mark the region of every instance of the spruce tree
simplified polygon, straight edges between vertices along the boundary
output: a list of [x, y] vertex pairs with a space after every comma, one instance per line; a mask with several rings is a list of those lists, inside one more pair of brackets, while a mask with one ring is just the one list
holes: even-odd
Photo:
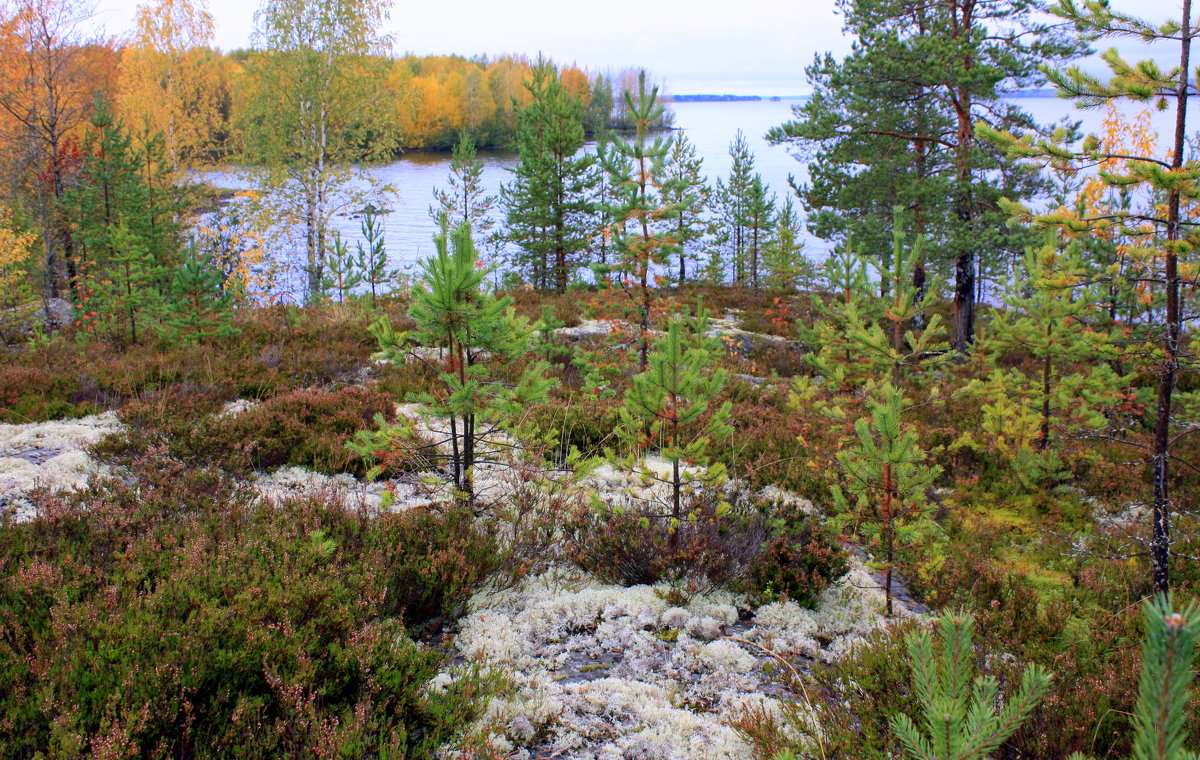
[[754, 158], [744, 134], [739, 130], [730, 146], [731, 168], [728, 180], [718, 178], [715, 190], [719, 212], [719, 238], [721, 245], [727, 252], [726, 265], [732, 267], [733, 284], [740, 286], [746, 284], [748, 264], [750, 201], [754, 180]]
[[232, 310], [229, 296], [223, 289], [224, 277], [222, 271], [207, 255], [201, 254], [194, 244], [189, 247], [187, 259], [175, 271], [164, 316], [164, 336], [173, 341], [188, 345], [236, 335], [239, 331], [232, 323]]
[[805, 256], [801, 222], [789, 195], [777, 213], [773, 232], [765, 244], [763, 254], [764, 282], [769, 288], [789, 291], [801, 288], [810, 288], [815, 285], [816, 271], [811, 261]]
[[364, 240], [356, 242], [357, 255], [355, 263], [355, 267], [359, 273], [361, 283], [367, 286], [370, 294], [372, 308], [376, 305], [377, 299], [385, 294], [385, 288], [396, 279], [396, 271], [390, 268], [386, 247], [385, 235], [379, 214], [369, 206], [363, 214], [360, 224], [360, 230]]
[[338, 302], [343, 304], [353, 293], [355, 288], [363, 282], [364, 272], [359, 263], [359, 259], [351, 252], [340, 232], [336, 230], [332, 234], [332, 242], [324, 274], [323, 292], [335, 294]]
[[120, 343], [138, 343], [146, 334], [146, 323], [157, 319], [176, 264], [180, 261], [177, 221], [183, 207], [177, 190], [165, 175], [161, 137], [144, 134], [138, 145], [104, 100], [98, 100], [84, 137], [79, 179], [68, 191], [64, 200], [74, 226], [73, 235], [83, 312], [97, 328]]
[[508, 239], [522, 251], [517, 262], [535, 288], [564, 291], [590, 242], [589, 219], [593, 211], [589, 190], [594, 181], [592, 170], [595, 158], [587, 154], [579, 154], [584, 142], [582, 101], [565, 90], [553, 63], [539, 59], [525, 85], [531, 96], [530, 104], [520, 109], [517, 148], [520, 160], [511, 183], [502, 187], [501, 197], [507, 213]]

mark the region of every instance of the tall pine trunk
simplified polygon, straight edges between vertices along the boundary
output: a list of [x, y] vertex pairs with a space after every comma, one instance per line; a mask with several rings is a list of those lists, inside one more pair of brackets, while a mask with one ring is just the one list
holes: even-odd
[[[1154, 585], [1157, 592], [1166, 592], [1169, 588], [1170, 531], [1169, 466], [1170, 448], [1170, 427], [1174, 387], [1178, 368], [1179, 340], [1181, 329], [1180, 280], [1175, 243], [1180, 239], [1180, 194], [1176, 188], [1168, 192], [1168, 219], [1164, 269], [1166, 293], [1166, 322], [1163, 340], [1164, 357], [1158, 380], [1157, 404], [1152, 457], [1153, 503], [1153, 528], [1151, 546]], [[1183, 165], [1183, 154], [1186, 142], [1186, 111], [1188, 103], [1191, 23], [1191, 0], [1183, 0], [1179, 80], [1175, 103], [1175, 128], [1173, 145], [1172, 170], [1180, 170]]]

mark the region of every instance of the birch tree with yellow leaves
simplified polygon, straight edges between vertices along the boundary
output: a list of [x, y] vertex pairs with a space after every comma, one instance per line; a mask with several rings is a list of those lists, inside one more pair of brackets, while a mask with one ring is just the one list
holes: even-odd
[[374, 132], [375, 114], [384, 110], [387, 102], [379, 95], [383, 90], [388, 39], [379, 31], [388, 14], [389, 4], [380, 0], [266, 0], [256, 15], [256, 40], [259, 47], [248, 68], [252, 83], [244, 116], [250, 157], [267, 168], [260, 182], [284, 201], [287, 213], [280, 219], [303, 228], [304, 272], [309, 298], [317, 297], [321, 291], [329, 238], [328, 230], [333, 214], [366, 204], [368, 194], [383, 191], [377, 187], [364, 193], [355, 189], [371, 183], [365, 173], [352, 169], [355, 163], [389, 154], [391, 145], [386, 135]]
[[210, 153], [220, 116], [218, 101], [221, 87], [220, 62], [206, 51], [213, 37], [214, 22], [205, 0], [151, 0], [137, 7], [136, 32], [132, 45], [123, 52], [118, 107], [125, 121], [135, 128], [143, 128], [163, 135], [166, 156], [172, 171], [178, 171]]

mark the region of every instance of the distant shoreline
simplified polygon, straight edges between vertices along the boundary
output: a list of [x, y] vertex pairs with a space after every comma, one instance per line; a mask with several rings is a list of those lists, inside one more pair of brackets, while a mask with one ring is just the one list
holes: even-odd
[[[751, 95], [715, 94], [674, 94], [665, 99], [669, 103], [707, 103], [781, 101], [794, 101], [807, 99], [811, 95], [793, 95], [773, 96]], [[1022, 99], [1029, 98], [1058, 98], [1057, 92], [1053, 89], [1045, 88], [1037, 88], [1006, 93], [1002, 97], [1007, 98]]]

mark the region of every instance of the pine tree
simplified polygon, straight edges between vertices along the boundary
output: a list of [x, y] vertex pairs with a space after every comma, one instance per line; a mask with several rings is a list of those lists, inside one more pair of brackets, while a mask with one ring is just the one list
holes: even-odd
[[156, 320], [175, 265], [179, 261], [178, 218], [182, 208], [176, 188], [161, 172], [166, 163], [162, 156], [162, 141], [157, 135], [144, 135], [135, 148], [134, 139], [103, 100], [97, 101], [84, 138], [79, 180], [68, 191], [64, 201], [73, 222], [74, 259], [80, 280], [81, 308], [90, 329], [98, 329], [120, 343], [138, 343], [146, 334], [146, 321]]
[[836, 456], [844, 474], [844, 485], [834, 485], [832, 492], [838, 513], [835, 522], [864, 537], [883, 552], [884, 584], [887, 614], [892, 615], [892, 579], [898, 551], [937, 530], [929, 514], [932, 508], [925, 494], [942, 470], [939, 466], [926, 464], [926, 453], [919, 446], [916, 434], [900, 421], [906, 401], [900, 389], [886, 381], [872, 386], [868, 393], [869, 419], [859, 419], [855, 424], [856, 442]]
[[357, 255], [355, 265], [356, 269], [360, 272], [361, 282], [367, 286], [370, 294], [372, 308], [376, 305], [377, 299], [384, 294], [384, 287], [396, 279], [396, 272], [390, 268], [386, 249], [385, 236], [378, 212], [369, 207], [362, 214], [360, 229], [363, 240], [356, 242]]
[[907, 640], [908, 653], [913, 672], [913, 687], [922, 708], [921, 725], [903, 713], [892, 719], [892, 727], [911, 760], [985, 760], [1013, 735], [1038, 704], [1051, 682], [1051, 675], [1034, 663], [1025, 669], [1019, 688], [1004, 705], [999, 702], [999, 682], [992, 676], [975, 677], [975, 658], [973, 650], [973, 619], [968, 615], [946, 613], [939, 620], [941, 646], [935, 649], [928, 631], [922, 630], [910, 634]]
[[[438, 388], [413, 396], [430, 414], [449, 419], [448, 439], [436, 443], [449, 443], [451, 479], [457, 493], [469, 503], [476, 499], [474, 468], [481, 455], [481, 446], [503, 421], [514, 419], [526, 405], [544, 399], [550, 385], [545, 363], [531, 364], [513, 384], [494, 377], [491, 368], [495, 362], [511, 360], [532, 348], [533, 331], [526, 320], [515, 315], [510, 296], [498, 298], [484, 287], [491, 270], [480, 266], [469, 226], [461, 225], [451, 230], [443, 217], [440, 232], [434, 237], [436, 255], [420, 262], [423, 276], [413, 289], [413, 301], [408, 313], [416, 326], [412, 332], [396, 333], [385, 316], [380, 318], [371, 328], [380, 345], [382, 357], [399, 363], [410, 357], [432, 364], [438, 374]], [[379, 418], [380, 429], [359, 435], [354, 448], [372, 455], [398, 445], [411, 446], [414, 439], [411, 426], [388, 426]], [[414, 347], [439, 349], [439, 359], [414, 351]], [[422, 451], [427, 457], [441, 457], [436, 447]]]
[[[1087, 278], [1077, 254], [1070, 250], [1060, 251], [1053, 241], [1026, 251], [1023, 270], [1011, 281], [1003, 299], [1008, 309], [998, 313], [980, 347], [994, 362], [1007, 353], [1017, 351], [1033, 359], [1035, 373], [1027, 378], [1020, 370], [995, 371], [1010, 381], [1002, 383], [1006, 395], [1022, 400], [1039, 418], [1036, 448], [1042, 452], [1050, 447], [1052, 430], [1057, 427], [1066, 431], [1078, 426], [1099, 427], [1104, 423], [1097, 410], [1118, 389], [1119, 379], [1105, 360], [1115, 359], [1116, 349], [1108, 332], [1093, 326], [1101, 320], [1096, 286], [1080, 286]], [[1071, 371], [1079, 363], [1086, 365], [1078, 371]]]
[[[1060, 28], [1045, 21], [1032, 0], [942, 0], [932, 3], [903, 0], [845, 0], [839, 4], [845, 19], [845, 32], [857, 38], [853, 51], [840, 62], [829, 55], [818, 57], [806, 72], [815, 95], [794, 109], [796, 119], [770, 132], [771, 142], [815, 145], [809, 183], [799, 188], [808, 208], [814, 235], [840, 241], [852, 237], [869, 251], [885, 252], [892, 233], [888, 208], [898, 203], [912, 213], [902, 221], [911, 226], [903, 231], [928, 237], [932, 262], [947, 265], [954, 285], [953, 345], [960, 352], [969, 351], [974, 335], [979, 260], [1024, 249], [1025, 233], [1005, 229], [998, 199], [1036, 196], [1043, 182], [974, 138], [974, 124], [979, 120], [1008, 127], [1033, 125], [1030, 117], [1003, 97], [1010, 90], [1037, 85], [1042, 78], [1036, 66], [1074, 56], [1083, 49]], [[918, 289], [925, 269], [917, 267]]]
[[[700, 424], [701, 420], [711, 409], [726, 380], [725, 372], [712, 369], [716, 351], [711, 338], [706, 338], [707, 314], [701, 305], [685, 336], [683, 319], [675, 318], [669, 324], [666, 334], [657, 341], [646, 370], [634, 377], [627, 391], [621, 413], [622, 424], [616, 433], [629, 450], [635, 452], [656, 448], [672, 469], [665, 479], [671, 490], [670, 511], [657, 517], [667, 521], [671, 534], [671, 549], [677, 548], [677, 528], [688, 512], [687, 493], [698, 489], [710, 492], [725, 481], [724, 466], [710, 462], [707, 452], [712, 441], [729, 435], [731, 429], [727, 423], [731, 404], [727, 401]], [[644, 478], [663, 481], [664, 477], [643, 466], [640, 471]], [[621, 459], [628, 468], [632, 462]]]
[[800, 219], [789, 196], [776, 216], [774, 230], [764, 246], [763, 255], [764, 281], [769, 288], [789, 291], [801, 288], [811, 288], [815, 283], [816, 271], [811, 262], [805, 255]]
[[727, 181], [718, 178], [715, 191], [719, 210], [719, 238], [723, 248], [728, 251], [727, 264], [732, 267], [733, 284], [740, 286], [746, 283], [748, 264], [750, 198], [754, 181], [754, 158], [744, 134], [739, 129], [729, 149], [731, 160], [731, 171]]
[[1146, 638], [1142, 651], [1142, 672], [1140, 677], [1138, 698], [1134, 713], [1134, 760], [1196, 760], [1200, 755], [1184, 748], [1189, 720], [1195, 718], [1188, 709], [1190, 687], [1195, 675], [1193, 667], [1197, 645], [1200, 640], [1200, 610], [1194, 602], [1181, 612], [1175, 610], [1171, 596], [1162, 594], [1145, 603]]
[[194, 244], [188, 248], [188, 257], [177, 269], [171, 284], [169, 300], [166, 305], [163, 334], [170, 340], [188, 345], [238, 334], [239, 330], [232, 325], [232, 310], [229, 296], [222, 288], [224, 277], [222, 272], [207, 255], [201, 254]]
[[1180, 65], [1164, 72], [1153, 60], [1129, 63], [1113, 48], [1102, 55], [1114, 75], [1107, 83], [1077, 67], [1061, 70], [1046, 66], [1041, 70], [1063, 95], [1086, 107], [1119, 100], [1157, 103], [1161, 109], [1173, 108], [1174, 128], [1170, 150], [1165, 158], [1140, 149], [1127, 153], [1092, 134], [1075, 150], [1062, 131], [1048, 137], [1019, 136], [980, 125], [980, 136], [1007, 149], [1010, 156], [1070, 170], [1103, 163], [1107, 167], [1097, 176], [1112, 188], [1143, 189], [1156, 198], [1155, 207], [1141, 210], [1078, 214], [1076, 205], [1036, 216], [1019, 204], [1008, 204], [1008, 209], [1019, 220], [1074, 233], [1104, 234], [1111, 229], [1140, 231], [1145, 242], [1130, 251], [1138, 266], [1107, 274], [1123, 274], [1122, 289], [1148, 298], [1153, 306], [1147, 325], [1125, 324], [1133, 339], [1128, 355], [1157, 377], [1153, 439], [1148, 446], [1152, 501], [1150, 554], [1155, 591], [1166, 592], [1170, 587], [1171, 499], [1169, 492], [1171, 449], [1180, 429], [1174, 397], [1182, 375], [1194, 367], [1184, 349], [1182, 289], [1188, 260], [1200, 247], [1200, 239], [1184, 219], [1186, 203], [1200, 199], [1200, 164], [1190, 152], [1187, 131], [1187, 106], [1194, 89], [1189, 66], [1193, 28], [1190, 0], [1183, 5], [1181, 17], [1158, 25], [1097, 3], [1079, 5], [1072, 0], [1062, 0], [1051, 11], [1070, 22], [1088, 39], [1116, 37], [1177, 45]]
[[335, 294], [338, 302], [343, 303], [352, 295], [355, 288], [363, 283], [364, 271], [360, 266], [358, 258], [352, 253], [342, 237], [340, 231], [335, 230], [332, 235], [332, 243], [324, 275], [323, 292]]
[[664, 163], [671, 147], [671, 138], [650, 137], [651, 128], [661, 121], [664, 108], [659, 99], [657, 86], [647, 90], [645, 72], [641, 71], [638, 81], [638, 92], [624, 91], [623, 96], [628, 116], [633, 122], [635, 133], [631, 140], [612, 134], [608, 137], [603, 155], [603, 166], [615, 188], [614, 221], [614, 242], [620, 257], [619, 267], [624, 277], [621, 283], [636, 305], [638, 315], [640, 368], [646, 369], [650, 341], [651, 313], [654, 290], [651, 276], [652, 268], [666, 266], [677, 245], [670, 233], [671, 224], [677, 212], [665, 199], [662, 192]]
[[483, 178], [484, 163], [477, 157], [475, 142], [469, 133], [463, 131], [452, 152], [447, 189], [435, 189], [434, 194], [438, 208], [430, 207], [430, 216], [436, 220], [442, 212], [447, 215], [451, 225], [468, 224], [480, 240], [486, 240], [495, 224], [491, 215], [497, 204], [497, 198], [486, 194]]
[[871, 282], [871, 262], [848, 244], [833, 251], [824, 263], [821, 279], [822, 294], [815, 294], [812, 298], [813, 321], [811, 325], [799, 325], [800, 338], [811, 350], [807, 360], [823, 378], [826, 384], [834, 388], [860, 384], [877, 375], [870, 374], [864, 375], [859, 371], [857, 348], [850, 336], [856, 326], [874, 322], [881, 317], [879, 301]]
[[522, 252], [518, 263], [536, 288], [564, 291], [589, 244], [589, 221], [592, 211], [589, 189], [595, 179], [591, 170], [595, 159], [587, 154], [577, 155], [584, 143], [583, 103], [564, 88], [554, 65], [539, 58], [526, 85], [531, 97], [530, 105], [520, 109], [517, 148], [520, 160], [511, 183], [502, 187], [501, 196], [507, 215], [509, 238]]
[[682, 286], [687, 280], [687, 261], [698, 258], [694, 246], [705, 236], [708, 226], [705, 220], [711, 193], [706, 180], [702, 173], [703, 160], [698, 154], [696, 148], [683, 133], [674, 137], [662, 171], [662, 197], [665, 203], [674, 209], [675, 215], [672, 236], [677, 247], [678, 269], [677, 285]]

